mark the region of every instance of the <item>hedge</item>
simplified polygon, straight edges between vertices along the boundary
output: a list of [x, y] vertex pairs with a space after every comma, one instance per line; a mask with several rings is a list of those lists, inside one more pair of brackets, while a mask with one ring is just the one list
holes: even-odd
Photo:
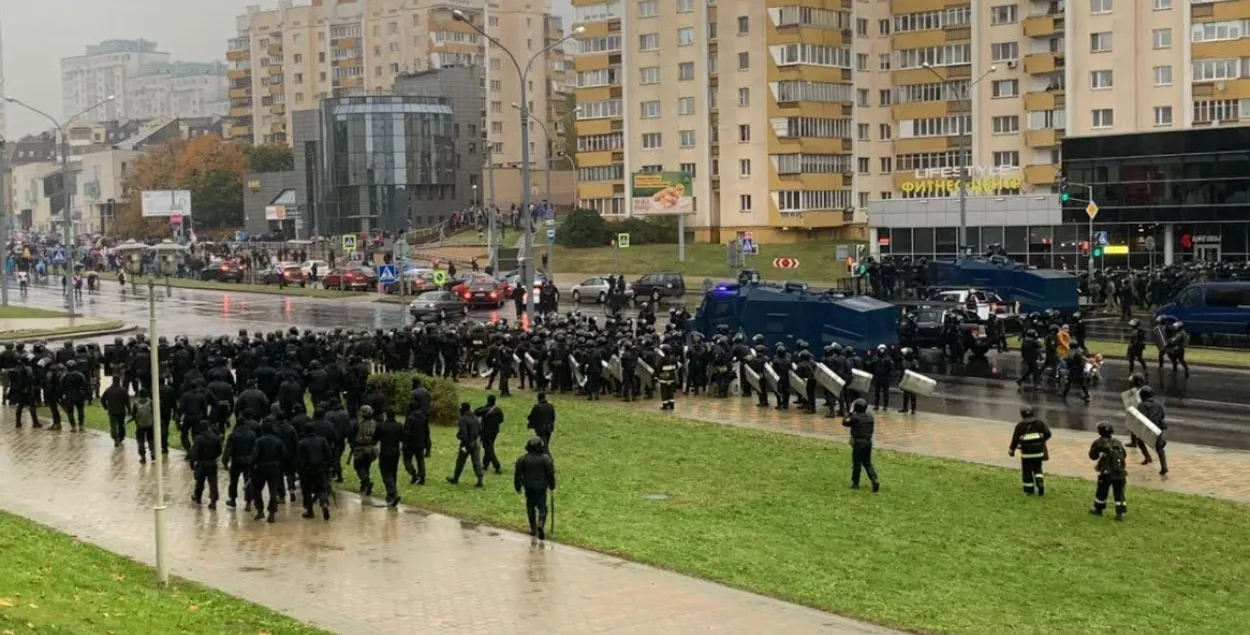
[[669, 216], [650, 218], [630, 218], [620, 221], [608, 221], [596, 211], [583, 209], [572, 211], [566, 218], [557, 234], [557, 244], [564, 246], [578, 248], [587, 248], [609, 246], [619, 233], [630, 233], [631, 244], [639, 245], [648, 244], [668, 244], [677, 242], [677, 221], [675, 217]]
[[417, 376], [431, 394], [430, 425], [456, 426], [459, 418], [459, 406], [460, 402], [457, 385], [451, 381], [414, 372], [390, 372], [370, 374], [367, 385], [369, 391], [377, 390], [385, 396], [387, 405], [397, 415], [402, 417], [406, 410], [410, 396], [412, 379]]

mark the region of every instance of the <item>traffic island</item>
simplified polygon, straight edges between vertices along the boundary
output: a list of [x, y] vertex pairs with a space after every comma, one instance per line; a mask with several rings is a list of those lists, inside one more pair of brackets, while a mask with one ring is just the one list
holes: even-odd
[[70, 317], [67, 313], [18, 306], [0, 307], [0, 342], [7, 342], [62, 339], [70, 337], [90, 337], [125, 332], [135, 327], [128, 327], [121, 321], [88, 316]]
[[[209, 281], [184, 278], [168, 278], [168, 286], [173, 288], [197, 290], [220, 291], [231, 293], [243, 293], [320, 298], [338, 298], [363, 296], [362, 292], [349, 290], [327, 289], [311, 285], [303, 287], [292, 285], [285, 286], [244, 283], [235, 283], [220, 281]], [[149, 277], [138, 277], [132, 281], [128, 277], [126, 288], [146, 287]], [[162, 277], [152, 278], [158, 288], [166, 287], [166, 279]]]

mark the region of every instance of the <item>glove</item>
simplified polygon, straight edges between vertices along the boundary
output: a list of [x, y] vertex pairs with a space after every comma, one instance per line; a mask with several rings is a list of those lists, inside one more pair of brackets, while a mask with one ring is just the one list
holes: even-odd
[[461, 454], [467, 454], [467, 449], [463, 446], [459, 448], [459, 450]]
[[1015, 451], [1016, 450], [1013, 449], [1009, 450], [1009, 457], [1014, 457]]
[[424, 457], [426, 458], [430, 458], [431, 454], [431, 450], [427, 447], [424, 452]]

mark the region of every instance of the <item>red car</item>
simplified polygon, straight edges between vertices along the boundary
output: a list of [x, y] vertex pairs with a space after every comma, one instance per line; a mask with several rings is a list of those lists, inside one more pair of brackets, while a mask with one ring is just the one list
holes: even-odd
[[462, 298], [472, 308], [487, 307], [498, 308], [502, 307], [507, 299], [506, 291], [503, 285], [489, 276], [483, 275], [478, 275], [453, 286], [452, 291]]
[[370, 290], [377, 286], [378, 276], [373, 270], [362, 266], [342, 267], [334, 268], [322, 277], [323, 288], [330, 289]]

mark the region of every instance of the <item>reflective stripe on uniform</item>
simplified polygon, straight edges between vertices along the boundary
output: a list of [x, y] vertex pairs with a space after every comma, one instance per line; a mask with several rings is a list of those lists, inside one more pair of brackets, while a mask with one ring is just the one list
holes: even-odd
[[1046, 457], [1044, 452], [1039, 452], [1041, 453], [1021, 454], [1022, 458], [1027, 459], [1042, 458]]
[[1021, 436], [1021, 441], [1029, 441], [1040, 440], [1045, 436], [1039, 432], [1034, 432], [1032, 433], [1028, 433]]

